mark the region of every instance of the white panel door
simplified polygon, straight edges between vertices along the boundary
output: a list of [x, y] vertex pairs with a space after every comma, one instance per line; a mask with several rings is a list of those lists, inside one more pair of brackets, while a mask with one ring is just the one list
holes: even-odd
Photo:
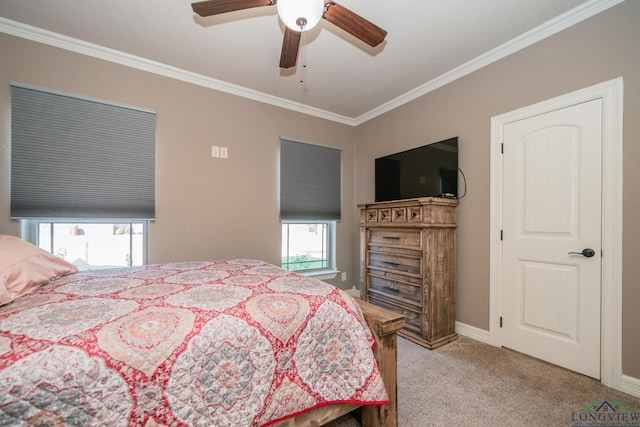
[[[502, 345], [595, 378], [600, 378], [601, 199], [602, 102], [598, 99], [507, 124], [504, 128], [503, 242]], [[594, 257], [581, 254], [584, 249], [593, 250]]]

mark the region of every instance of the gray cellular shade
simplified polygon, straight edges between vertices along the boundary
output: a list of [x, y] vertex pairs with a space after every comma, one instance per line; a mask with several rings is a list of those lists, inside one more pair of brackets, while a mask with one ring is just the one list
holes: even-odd
[[281, 139], [280, 166], [280, 216], [282, 220], [341, 220], [341, 151], [338, 149]]
[[75, 219], [79, 218], [102, 219], [153, 219], [155, 215], [155, 113], [137, 109], [12, 85], [11, 150], [11, 218]]

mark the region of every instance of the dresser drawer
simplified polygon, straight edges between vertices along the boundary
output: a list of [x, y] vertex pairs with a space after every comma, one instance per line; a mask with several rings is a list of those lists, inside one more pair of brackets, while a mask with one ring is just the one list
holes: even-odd
[[417, 248], [392, 246], [379, 244], [371, 244], [367, 247], [370, 253], [379, 253], [392, 255], [397, 256], [404, 256], [418, 258], [422, 258], [423, 252], [421, 249]]
[[418, 284], [415, 284], [393, 280], [387, 277], [384, 277], [373, 274], [369, 274], [369, 288], [390, 295], [408, 300], [413, 301], [420, 306], [422, 306], [422, 286]]
[[369, 297], [369, 302], [376, 305], [390, 310], [405, 316], [405, 328], [415, 331], [419, 333], [421, 329], [421, 311], [420, 307], [412, 307], [393, 300], [377, 293], [376, 291], [370, 290], [368, 295]]
[[418, 206], [408, 207], [407, 210], [408, 211], [407, 218], [408, 222], [415, 222], [419, 223], [423, 221], [422, 212], [422, 207]]
[[390, 270], [386, 270], [373, 268], [369, 267], [366, 271], [369, 274], [371, 274], [381, 278], [393, 281], [397, 281], [422, 288], [425, 281], [426, 283], [426, 278], [422, 276], [416, 275], [412, 275], [401, 272]]
[[408, 257], [386, 253], [370, 252], [369, 253], [369, 268], [377, 268], [386, 270], [390, 270], [417, 275], [421, 275], [422, 271], [422, 258]]
[[395, 223], [402, 223], [407, 222], [407, 212], [406, 208], [402, 207], [398, 207], [396, 208], [392, 208], [391, 212], [392, 218], [392, 222]]
[[378, 222], [378, 210], [376, 209], [367, 209], [365, 212], [365, 222], [370, 223], [374, 223]]
[[418, 248], [422, 248], [421, 241], [421, 230], [403, 229], [370, 229], [369, 243], [374, 244], [387, 244], [405, 246], [409, 246]]

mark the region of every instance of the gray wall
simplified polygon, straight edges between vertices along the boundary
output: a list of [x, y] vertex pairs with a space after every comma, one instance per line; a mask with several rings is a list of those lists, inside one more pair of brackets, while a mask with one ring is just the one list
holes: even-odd
[[[355, 128], [129, 68], [0, 33], [0, 127], [0, 233], [20, 236], [19, 222], [10, 220], [10, 82], [14, 81], [90, 97], [104, 99], [154, 110], [157, 114], [157, 159], [156, 220], [150, 226], [149, 254], [151, 263], [228, 258], [257, 258], [279, 265], [281, 254], [281, 232], [278, 201], [280, 136], [342, 149], [342, 195], [343, 217], [337, 228], [337, 267], [351, 279], [356, 279], [354, 268], [359, 257], [354, 236], [358, 226], [351, 210], [355, 203], [353, 166]], [[225, 160], [211, 157], [211, 145], [229, 147], [229, 158]], [[331, 283], [350, 288], [352, 281], [342, 282], [338, 279]]]
[[623, 291], [623, 374], [640, 379], [640, 304], [640, 265], [637, 261], [640, 256], [640, 201], [638, 197], [640, 178], [640, 28], [640, 1], [628, 1], [454, 82], [358, 127], [356, 141], [356, 201], [360, 203], [374, 200], [373, 163], [376, 157], [456, 136], [460, 137], [460, 166], [467, 178], [469, 192], [458, 207], [457, 272], [457, 320], [484, 330], [489, 330], [489, 290], [490, 148], [490, 123], [491, 117], [621, 76], [624, 80], [624, 126]]

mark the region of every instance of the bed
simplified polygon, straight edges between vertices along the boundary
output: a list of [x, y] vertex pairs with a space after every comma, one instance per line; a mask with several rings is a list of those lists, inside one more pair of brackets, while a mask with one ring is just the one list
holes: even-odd
[[[0, 347], [0, 425], [61, 425], [158, 426], [289, 426], [320, 425], [358, 408], [364, 425], [396, 426], [395, 331], [402, 326], [402, 317], [354, 299], [331, 285], [287, 271], [259, 260], [241, 259], [172, 263], [136, 267], [78, 272], [73, 266], [30, 245], [27, 249], [38, 254], [10, 263], [17, 252], [8, 249], [6, 235], [0, 247]], [[15, 282], [24, 282], [17, 291]]]

